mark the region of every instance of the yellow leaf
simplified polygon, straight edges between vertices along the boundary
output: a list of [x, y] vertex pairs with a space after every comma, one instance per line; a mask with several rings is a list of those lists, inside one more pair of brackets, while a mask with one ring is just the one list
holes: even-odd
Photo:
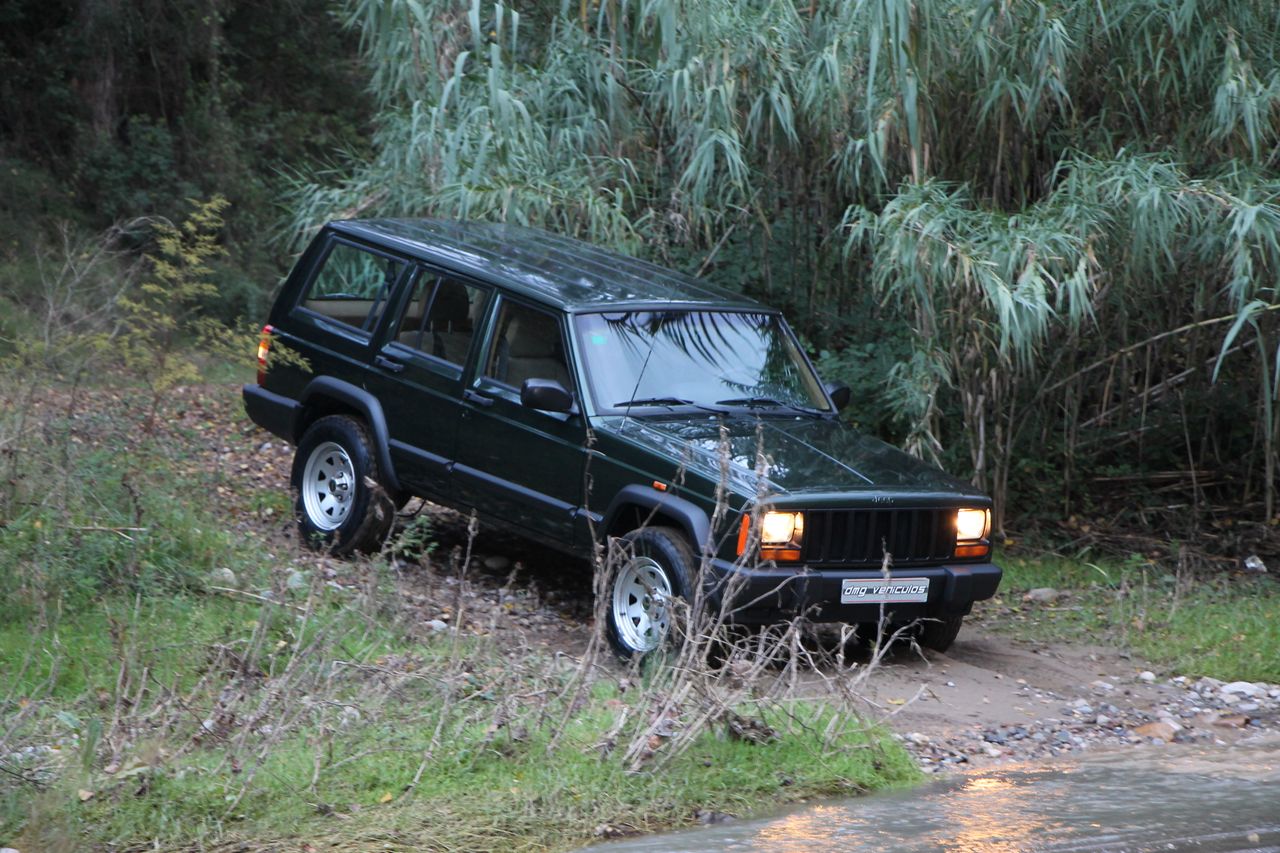
[[87, 789], [79, 789], [77, 794], [80, 801], [83, 802], [87, 801], [95, 796], [95, 792]]
[[379, 799], [379, 803], [386, 803], [391, 802], [394, 798], [390, 792], [385, 792]]
[[889, 704], [896, 705], [905, 705], [905, 699], [897, 698], [891, 698], [887, 700]]

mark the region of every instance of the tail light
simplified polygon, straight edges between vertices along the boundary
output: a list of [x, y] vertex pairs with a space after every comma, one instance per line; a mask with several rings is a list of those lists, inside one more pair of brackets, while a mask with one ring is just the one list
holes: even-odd
[[268, 359], [271, 343], [271, 336], [274, 330], [272, 326], [268, 324], [263, 327], [260, 338], [257, 351], [257, 362], [258, 366], [257, 383], [260, 387], [264, 384], [268, 365]]

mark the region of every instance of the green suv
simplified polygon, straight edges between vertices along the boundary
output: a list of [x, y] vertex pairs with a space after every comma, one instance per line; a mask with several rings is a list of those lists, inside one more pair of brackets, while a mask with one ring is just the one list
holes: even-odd
[[[258, 383], [244, 387], [245, 408], [256, 423], [297, 446], [291, 477], [302, 539], [340, 553], [377, 548], [391, 527], [395, 508], [413, 495], [465, 511], [572, 555], [587, 558], [607, 537], [621, 537], [627, 556], [608, 582], [608, 634], [623, 656], [656, 648], [667, 630], [673, 595], [723, 608], [737, 624], [766, 624], [801, 614], [816, 622], [918, 622], [921, 644], [947, 649], [974, 601], [993, 596], [1002, 573], [991, 561], [990, 500], [971, 486], [845, 425], [838, 416], [849, 389], [822, 383], [779, 312], [682, 274], [561, 236], [509, 225], [421, 220], [336, 221], [322, 229], [294, 268], [275, 303], [260, 344]], [[303, 356], [309, 369], [288, 358], [266, 368], [273, 342]]]

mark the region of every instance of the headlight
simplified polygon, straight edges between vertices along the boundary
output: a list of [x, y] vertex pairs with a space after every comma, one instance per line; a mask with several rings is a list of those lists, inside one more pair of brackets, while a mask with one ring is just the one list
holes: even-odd
[[[768, 511], [759, 516], [760, 534], [759, 555], [762, 559], [780, 562], [795, 562], [801, 560], [801, 546], [804, 528], [804, 516], [802, 512]], [[738, 538], [737, 553], [740, 557], [747, 551], [751, 536], [751, 514], [743, 514]]]
[[981, 540], [986, 538], [989, 532], [990, 524], [990, 511], [986, 509], [958, 509], [956, 521], [956, 540], [963, 542]]
[[768, 511], [761, 517], [761, 543], [765, 546], [780, 546], [794, 543], [798, 544], [803, 532], [803, 513], [791, 512]]

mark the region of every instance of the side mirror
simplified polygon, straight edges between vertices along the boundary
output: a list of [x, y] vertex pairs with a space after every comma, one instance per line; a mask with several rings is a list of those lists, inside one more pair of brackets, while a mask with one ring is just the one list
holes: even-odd
[[542, 411], [561, 413], [569, 413], [573, 408], [574, 402], [573, 395], [562, 386], [558, 381], [550, 379], [531, 378], [524, 381], [521, 388], [521, 404], [526, 407]]
[[851, 397], [851, 392], [849, 387], [843, 383], [839, 382], [832, 382], [824, 384], [825, 390], [838, 411], [842, 411], [849, 404]]

